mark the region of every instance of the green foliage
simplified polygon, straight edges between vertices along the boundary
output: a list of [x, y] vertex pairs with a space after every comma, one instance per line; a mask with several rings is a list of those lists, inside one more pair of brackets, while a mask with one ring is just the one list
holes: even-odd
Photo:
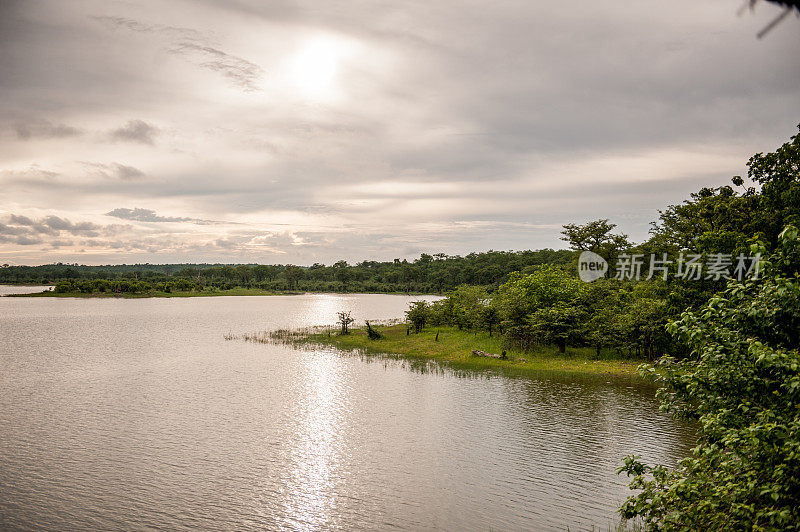
[[586, 317], [583, 309], [558, 300], [552, 305], [537, 309], [527, 317], [526, 332], [532, 340], [538, 343], [555, 343], [558, 347], [560, 352], [564, 354], [567, 343], [575, 344], [580, 341], [582, 333], [582, 325]]
[[418, 333], [422, 331], [429, 320], [430, 308], [427, 302], [423, 300], [424, 301], [416, 301], [411, 303], [408, 311], [406, 311], [406, 315], [407, 321], [413, 325], [416, 333]]
[[761, 153], [756, 154], [748, 161], [748, 176], [755, 182], [761, 185], [761, 192], [759, 196], [759, 216], [769, 243], [775, 243], [777, 234], [786, 226], [791, 225], [800, 228], [800, 132], [791, 138], [774, 152], [765, 154]]
[[[621, 469], [634, 479], [630, 487], [642, 491], [627, 501], [620, 510], [625, 518], [642, 517], [650, 528], [669, 530], [751, 530], [798, 529], [800, 525], [800, 332], [800, 245], [797, 228], [789, 227], [779, 235], [777, 253], [762, 265], [763, 277], [741, 283], [731, 282], [724, 292], [711, 298], [700, 310], [683, 313], [681, 319], [670, 324], [669, 331], [691, 347], [692, 355], [683, 361], [668, 360], [657, 373], [655, 367], [643, 368], [644, 372], [664, 385], [659, 393], [665, 409], [685, 418], [698, 420], [700, 431], [699, 444], [675, 471], [660, 466], [650, 467], [629, 456]], [[752, 251], [766, 251], [763, 246]]]
[[729, 185], [714, 189], [703, 188], [682, 204], [671, 206], [661, 212], [659, 221], [653, 223], [652, 238], [642, 247], [645, 253], [652, 251], [673, 252], [688, 249], [704, 252], [740, 253], [749, 251], [749, 246], [758, 239], [764, 242], [769, 251], [775, 246], [780, 232], [786, 224], [800, 225], [800, 134], [796, 134], [774, 152], [755, 154], [748, 162], [748, 175], [756, 186], [743, 187], [744, 181], [739, 175], [733, 178], [733, 184], [743, 189], [740, 193]]
[[509, 273], [534, 269], [544, 264], [567, 265], [573, 260], [574, 252], [567, 250], [544, 249], [536, 251], [493, 251], [457, 256], [423, 254], [413, 262], [397, 259], [388, 262], [366, 261], [351, 266], [342, 260], [328, 266], [318, 263], [307, 267], [291, 265], [151, 264], [88, 266], [61, 263], [37, 266], [0, 266], [0, 283], [13, 284], [47, 284], [65, 280], [145, 281], [150, 283], [176, 281], [183, 278], [207, 289], [228, 290], [237, 287], [243, 287], [266, 290], [298, 290], [318, 292], [417, 293], [444, 293], [464, 284], [482, 286], [491, 291], [504, 281]]
[[111, 281], [103, 279], [93, 280], [62, 280], [57, 282], [54, 289], [54, 293], [114, 293], [119, 294], [151, 292], [155, 291], [169, 293], [174, 291], [179, 292], [202, 290], [200, 284], [184, 279], [178, 279], [158, 282], [133, 280], [126, 279]]
[[561, 240], [567, 241], [572, 249], [578, 251], [591, 251], [610, 261], [614, 261], [620, 253], [630, 247], [627, 235], [611, 233], [617, 224], [610, 223], [608, 219], [600, 219], [583, 225], [573, 224], [564, 225]]
[[[508, 282], [500, 286], [494, 298], [494, 302], [503, 320], [503, 326], [510, 339], [524, 346], [531, 346], [540, 342], [544, 338], [554, 337], [550, 332], [546, 333], [538, 326], [549, 308], [558, 306], [561, 310], [550, 317], [554, 318], [558, 316], [572, 324], [571, 314], [563, 309], [578, 305], [586, 285], [572, 275], [562, 270], [550, 267], [544, 267], [529, 276], [515, 273], [510, 276]], [[530, 317], [535, 314], [539, 317], [532, 322]], [[559, 333], [558, 337], [563, 338], [565, 334]]]

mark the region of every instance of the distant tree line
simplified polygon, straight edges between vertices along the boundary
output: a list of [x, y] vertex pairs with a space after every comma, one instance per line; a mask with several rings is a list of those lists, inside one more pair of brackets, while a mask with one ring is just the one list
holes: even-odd
[[145, 290], [150, 286], [170, 287], [180, 290], [229, 289], [239, 287], [272, 290], [286, 290], [324, 292], [412, 293], [443, 293], [463, 284], [483, 286], [491, 290], [496, 289], [514, 271], [531, 272], [543, 265], [568, 266], [573, 261], [574, 251], [545, 249], [534, 251], [491, 251], [458, 256], [422, 254], [417, 260], [365, 261], [352, 265], [342, 260], [331, 265], [317, 264], [310, 266], [285, 265], [157, 264], [90, 266], [60, 263], [37, 266], [7, 266], [0, 268], [0, 283], [13, 284], [55, 284], [66, 292], [72, 287], [76, 291], [108, 291], [111, 282], [123, 292], [122, 287], [129, 286]]

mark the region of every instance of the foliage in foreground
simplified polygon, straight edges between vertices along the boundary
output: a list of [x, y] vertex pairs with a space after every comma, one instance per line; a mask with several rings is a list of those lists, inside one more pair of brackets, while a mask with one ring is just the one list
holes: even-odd
[[621, 512], [625, 518], [642, 517], [649, 528], [661, 530], [800, 530], [800, 352], [800, 294], [798, 229], [790, 226], [781, 233], [778, 252], [763, 264], [764, 276], [760, 279], [730, 284], [725, 292], [714, 297], [699, 311], [685, 313], [668, 328], [692, 348], [692, 356], [679, 362], [669, 361], [659, 376], [653, 367], [642, 369], [664, 385], [659, 393], [665, 409], [685, 418], [699, 420], [700, 443], [675, 471], [671, 471], [662, 466], [650, 467], [629, 456], [620, 470], [633, 477], [631, 488], [643, 491], [623, 504]]

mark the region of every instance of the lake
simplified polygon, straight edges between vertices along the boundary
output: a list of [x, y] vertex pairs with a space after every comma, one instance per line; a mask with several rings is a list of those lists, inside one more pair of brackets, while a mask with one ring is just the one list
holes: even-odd
[[24, 530], [104, 529], [313, 530], [523, 530], [607, 529], [620, 522], [615, 510], [627, 494], [627, 480], [614, 474], [624, 455], [636, 452], [650, 462], [673, 464], [692, 446], [691, 431], [658, 411], [650, 386], [606, 378], [510, 377], [488, 373], [421, 371], [404, 361], [340, 353], [330, 349], [304, 349], [224, 340], [224, 334], [334, 323], [339, 310], [351, 310], [357, 321], [400, 318], [413, 297], [386, 295], [318, 295], [139, 299], [0, 298], [0, 528]]

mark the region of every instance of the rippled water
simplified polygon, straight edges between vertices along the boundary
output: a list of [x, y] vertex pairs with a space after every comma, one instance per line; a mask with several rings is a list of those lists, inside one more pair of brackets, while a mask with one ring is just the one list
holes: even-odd
[[331, 323], [339, 310], [352, 310], [359, 320], [399, 318], [412, 297], [380, 295], [309, 295], [297, 296], [119, 300], [99, 299], [0, 298], [0, 529], [75, 529], [138, 530], [147, 528], [236, 530], [253, 529], [328, 530], [334, 529], [477, 530], [609, 528], [619, 522], [614, 510], [626, 495], [626, 481], [613, 473], [623, 455], [636, 452], [650, 461], [672, 463], [685, 453], [691, 441], [687, 429], [659, 413], [650, 389], [605, 379], [510, 378], [495, 375], [411, 370], [405, 362], [340, 354], [329, 350], [296, 350], [285, 347], [223, 340], [223, 334]]

